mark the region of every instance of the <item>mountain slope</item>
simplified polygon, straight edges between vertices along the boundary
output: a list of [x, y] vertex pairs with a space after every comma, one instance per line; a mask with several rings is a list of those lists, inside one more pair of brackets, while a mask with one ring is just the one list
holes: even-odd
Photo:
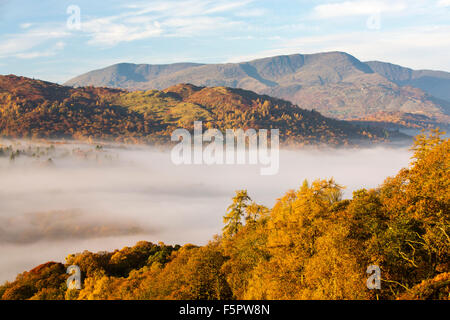
[[406, 137], [399, 134], [375, 128], [364, 128], [348, 122], [327, 118], [315, 111], [304, 110], [286, 101], [240, 89], [221, 87], [199, 87], [188, 84], [180, 84], [161, 91], [156, 90], [128, 92], [123, 90], [91, 87], [74, 88], [26, 78], [11, 76], [0, 76], [0, 135], [14, 137], [45, 137], [94, 138], [167, 143], [171, 134], [177, 127], [192, 130], [194, 121], [203, 120], [205, 128], [217, 128], [223, 130], [230, 128], [280, 129], [280, 138], [283, 143], [296, 145], [315, 144], [343, 145], [386, 140]]
[[[74, 78], [65, 84], [72, 86], [105, 86], [135, 90], [161, 89], [180, 83], [189, 83], [199, 86], [222, 86], [245, 89], [291, 101], [306, 109], [315, 109], [326, 116], [342, 119], [357, 119], [385, 112], [398, 112], [424, 115], [430, 118], [430, 123], [450, 124], [449, 116], [450, 102], [446, 101], [446, 75], [442, 72], [442, 90], [427, 81], [429, 72], [422, 71], [413, 77], [408, 75], [409, 70], [389, 71], [387, 67], [378, 63], [363, 63], [351, 55], [341, 52], [329, 52], [303, 55], [299, 54], [267, 58], [241, 63], [217, 64], [184, 64], [167, 66], [126, 64], [131, 76], [114, 71], [122, 65], [113, 66]], [[161, 67], [166, 71], [160, 73], [146, 72], [146, 68], [153, 70]], [[439, 79], [436, 75], [433, 79]]]
[[374, 61], [370, 61], [365, 63], [373, 69], [377, 73], [401, 86], [410, 86], [421, 89], [434, 97], [450, 102], [450, 73], [448, 72], [427, 70], [416, 70], [389, 63]]
[[[139, 65], [127, 63], [120, 63], [103, 69], [89, 72], [68, 82], [67, 85], [80, 86], [92, 85], [100, 87], [117, 87], [130, 88], [139, 84], [140, 83], [152, 80], [185, 69], [197, 66], [200, 64], [186, 63], [181, 63], [166, 65], [151, 65], [141, 64]], [[88, 84], [85, 85], [80, 85], [81, 82]]]

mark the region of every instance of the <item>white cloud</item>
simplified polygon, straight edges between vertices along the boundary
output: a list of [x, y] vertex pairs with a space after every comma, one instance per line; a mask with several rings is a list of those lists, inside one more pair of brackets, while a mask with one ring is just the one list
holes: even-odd
[[82, 31], [88, 33], [91, 38], [88, 42], [88, 44], [99, 45], [114, 45], [123, 42], [128, 42], [147, 38], [161, 35], [162, 31], [160, 25], [150, 20], [145, 23], [137, 25], [136, 23], [128, 24], [115, 22], [116, 18], [100, 18], [98, 19], [94, 19], [82, 23]]
[[20, 23], [20, 28], [25, 29], [31, 28], [30, 27], [34, 24], [30, 23], [22, 23], [21, 25]]
[[251, 9], [243, 11], [237, 12], [235, 15], [239, 17], [260, 17], [265, 15], [268, 14], [268, 11], [264, 9], [260, 8], [253, 8], [255, 9]]
[[201, 32], [203, 37], [208, 33], [216, 31], [220, 29], [224, 30], [241, 25], [241, 23], [236, 21], [231, 21], [225, 18], [221, 17], [211, 17], [205, 16], [203, 17], [180, 17], [168, 19], [160, 24], [166, 29], [167, 36], [182, 37], [198, 36]]
[[246, 5], [252, 1], [245, 1], [233, 2], [229, 1], [231, 2], [222, 3], [218, 5], [214, 6], [213, 6], [205, 11], [204, 14], [208, 14], [215, 13], [225, 12], [239, 8], [240, 8]]
[[143, 16], [136, 16], [128, 17], [122, 20], [124, 23], [135, 24], [145, 24], [153, 21], [154, 19], [151, 17], [145, 15]]
[[[121, 14], [101, 17], [89, 17], [81, 20], [81, 30], [68, 31], [63, 25], [48, 23], [38, 25], [30, 23], [22, 23], [19, 28], [24, 29], [22, 33], [7, 35], [0, 42], [0, 57], [13, 57], [28, 59], [53, 55], [62, 49], [60, 45], [51, 42], [71, 35], [75, 36], [79, 34], [88, 36], [87, 45], [113, 46], [123, 42], [129, 42], [156, 37], [169, 36], [187, 37], [219, 30], [227, 30], [232, 27], [242, 24], [219, 14], [240, 10], [254, 0], [239, 1], [235, 0], [230, 1], [220, 0], [159, 1], [145, 2], [123, 5]], [[32, 50], [44, 44], [48, 45], [46, 50]]]
[[233, 11], [240, 9], [255, 1], [253, 0], [200, 0], [164, 1], [158, 0], [160, 1], [144, 2], [124, 5], [123, 8], [134, 9], [138, 10], [131, 11], [130, 14], [137, 15], [141, 15], [150, 13], [155, 14], [160, 14], [164, 16], [169, 16], [173, 17], [178, 16], [202, 16], [211, 14], [222, 13]]
[[17, 52], [16, 57], [23, 59], [32, 59], [42, 57], [47, 57], [56, 55], [58, 53], [64, 49], [65, 45], [65, 43], [60, 41], [61, 42], [58, 42], [50, 48], [45, 50], [37, 51], [31, 51], [22, 53], [18, 53]]
[[[27, 29], [27, 31], [22, 33], [7, 35], [4, 40], [0, 41], [0, 57], [4, 58], [7, 57], [27, 57], [27, 53], [31, 57], [36, 56], [34, 57], [40, 56], [35, 52], [33, 53], [29, 51], [37, 47], [53, 41], [62, 39], [70, 34], [63, 27], [53, 26], [40, 27], [33, 29]], [[57, 43], [55, 47], [58, 47]]]
[[439, 1], [438, 1], [437, 5], [440, 7], [445, 7], [450, 6], [450, 0], [441, 0]]
[[322, 4], [314, 7], [313, 12], [314, 17], [321, 18], [329, 18], [353, 16], [370, 15], [379, 13], [384, 12], [397, 12], [405, 10], [408, 6], [402, 1], [397, 1], [393, 3], [393, 1], [362, 0], [356, 1], [347, 1], [343, 2]]
[[122, 6], [123, 12], [118, 15], [99, 18], [93, 18], [82, 23], [82, 31], [88, 34], [90, 38], [87, 44], [94, 45], [115, 45], [122, 42], [127, 42], [155, 37], [166, 36], [189, 37], [202, 32], [203, 34], [221, 29], [226, 31], [231, 27], [243, 24], [219, 14], [240, 10], [254, 0], [239, 1], [235, 0], [231, 1], [217, 0], [192, 0], [188, 1], [155, 1], [151, 3], [133, 3]]

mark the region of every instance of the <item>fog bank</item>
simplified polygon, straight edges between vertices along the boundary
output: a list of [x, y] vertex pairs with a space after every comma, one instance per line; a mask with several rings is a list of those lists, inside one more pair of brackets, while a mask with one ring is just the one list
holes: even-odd
[[[29, 149], [28, 155], [19, 156], [12, 160], [7, 157], [0, 157], [0, 266], [0, 282], [13, 279], [18, 273], [50, 260], [63, 261], [68, 254], [87, 250], [94, 251], [118, 249], [141, 240], [183, 244], [187, 243], [204, 244], [215, 234], [221, 232], [223, 216], [236, 189], [247, 189], [253, 200], [270, 207], [289, 189], [297, 189], [304, 179], [311, 180], [334, 177], [339, 184], [346, 186], [345, 196], [349, 198], [355, 189], [375, 187], [409, 163], [411, 154], [406, 148], [398, 149], [378, 147], [371, 149], [280, 151], [280, 172], [273, 176], [260, 176], [260, 166], [239, 165], [227, 166], [185, 165], [175, 166], [171, 161], [169, 152], [164, 152], [148, 147], [125, 147], [85, 145], [65, 144], [53, 146], [43, 145], [38, 151], [23, 143], [18, 148]], [[2, 141], [3, 147], [9, 143]]]

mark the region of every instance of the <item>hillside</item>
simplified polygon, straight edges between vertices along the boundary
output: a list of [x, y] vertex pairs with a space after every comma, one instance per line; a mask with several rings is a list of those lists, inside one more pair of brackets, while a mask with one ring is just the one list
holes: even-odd
[[328, 52], [315, 54], [279, 56], [239, 63], [217, 64], [136, 65], [132, 64], [120, 64], [93, 71], [70, 80], [65, 84], [71, 86], [106, 86], [131, 90], [161, 89], [180, 83], [189, 83], [199, 86], [222, 86], [245, 89], [291, 101], [305, 109], [314, 109], [326, 116], [339, 119], [352, 120], [375, 115], [381, 112], [397, 112], [419, 114], [429, 117], [432, 124], [446, 126], [450, 123], [450, 105], [448, 85], [450, 74], [445, 72], [415, 71], [400, 67], [389, 67], [385, 64], [374, 62], [365, 63], [348, 54], [341, 52]]
[[374, 61], [370, 61], [365, 63], [372, 68], [372, 70], [378, 73], [389, 80], [401, 86], [410, 86], [418, 88], [435, 97], [450, 102], [450, 73], [448, 72], [428, 70], [416, 70], [389, 63]]
[[340, 121], [324, 117], [319, 112], [302, 109], [286, 101], [257, 94], [246, 90], [223, 87], [198, 87], [193, 85], [181, 84], [160, 91], [156, 90], [128, 92], [124, 90], [88, 87], [76, 88], [11, 75], [0, 77], [0, 134], [9, 137], [87, 138], [108, 139], [123, 141], [161, 143], [169, 141], [171, 133], [177, 128], [193, 129], [193, 121], [202, 119], [205, 128], [217, 128], [224, 130], [229, 128], [280, 129], [280, 138], [283, 143], [296, 145], [315, 144], [342, 145], [385, 141], [406, 137], [400, 134], [375, 128], [364, 128], [345, 121]]
[[364, 117], [354, 120], [349, 120], [355, 123], [364, 126], [373, 126], [385, 128], [391, 130], [400, 130], [405, 128], [414, 129], [419, 132], [424, 128], [430, 128], [435, 124], [431, 118], [427, 116], [420, 114], [416, 114], [400, 112], [384, 112], [383, 111]]
[[[156, 244], [141, 240], [134, 246], [111, 252], [85, 252], [67, 255], [65, 262], [47, 262], [17, 276], [16, 280], [0, 285], [0, 299], [13, 300], [219, 300], [392, 300], [400, 299], [450, 300], [450, 222], [448, 212], [450, 203], [449, 180], [450, 140], [440, 138], [439, 133], [435, 132], [429, 136], [419, 136], [413, 147], [415, 151], [412, 164], [374, 189], [361, 189], [354, 192], [352, 199], [342, 199], [342, 187], [332, 179], [305, 182], [296, 190], [290, 190], [270, 208], [254, 203], [246, 189], [237, 191], [224, 215], [224, 231], [205, 246]], [[81, 273], [81, 289], [67, 288], [67, 267], [77, 265]], [[377, 265], [382, 272], [380, 288], [368, 290], [369, 277], [366, 271], [370, 265]]]

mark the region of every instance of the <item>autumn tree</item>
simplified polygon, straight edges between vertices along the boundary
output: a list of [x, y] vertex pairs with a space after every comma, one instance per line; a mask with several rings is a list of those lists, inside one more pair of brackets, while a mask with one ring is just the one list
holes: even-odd
[[249, 201], [251, 200], [247, 193], [247, 190], [236, 191], [236, 195], [232, 200], [233, 202], [228, 208], [227, 214], [225, 215], [223, 220], [225, 225], [223, 229], [223, 233], [224, 237], [231, 237], [235, 235], [239, 231], [243, 224], [242, 222], [245, 212], [245, 210], [248, 206]]

